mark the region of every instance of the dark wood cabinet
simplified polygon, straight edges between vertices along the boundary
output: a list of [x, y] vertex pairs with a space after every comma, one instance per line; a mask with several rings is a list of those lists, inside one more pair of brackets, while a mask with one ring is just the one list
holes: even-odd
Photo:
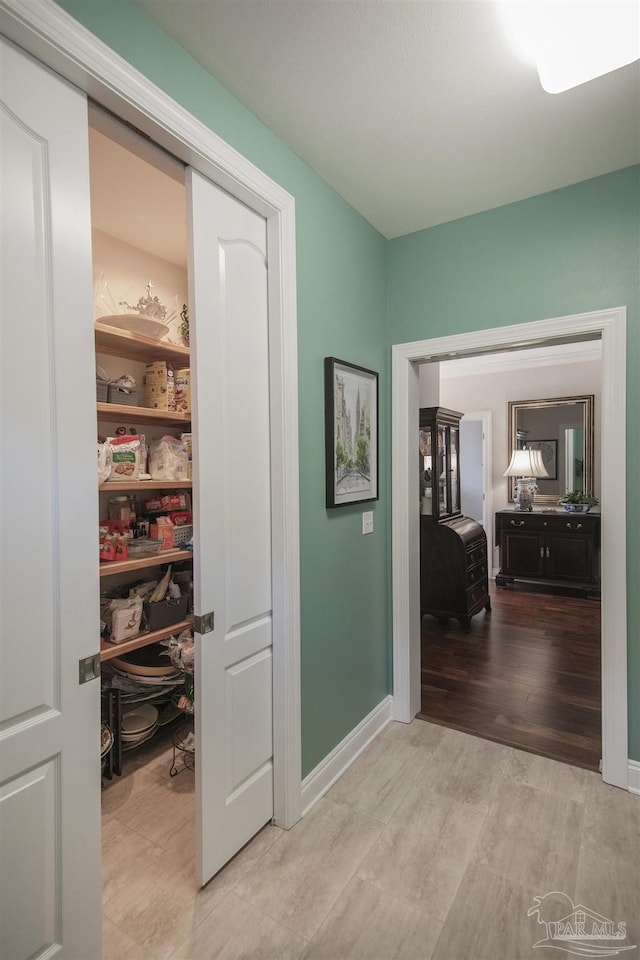
[[420, 443], [421, 499], [420, 538], [421, 614], [429, 614], [439, 618], [455, 617], [468, 628], [472, 616], [483, 609], [489, 611], [487, 539], [482, 526], [470, 518], [462, 516], [460, 509], [459, 424], [462, 414], [439, 407], [420, 409]]
[[495, 520], [496, 544], [500, 549], [500, 571], [496, 578], [496, 585], [504, 586], [518, 580], [529, 581], [575, 589], [588, 594], [599, 591], [600, 514], [595, 513], [581, 514], [538, 512], [524, 514], [513, 509], [497, 512]]

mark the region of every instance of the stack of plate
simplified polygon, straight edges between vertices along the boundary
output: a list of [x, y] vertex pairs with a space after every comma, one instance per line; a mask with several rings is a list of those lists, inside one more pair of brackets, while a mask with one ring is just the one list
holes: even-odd
[[103, 759], [107, 756], [113, 745], [114, 739], [113, 734], [110, 728], [107, 724], [101, 724], [101, 758]]
[[182, 678], [181, 671], [169, 662], [165, 649], [155, 644], [131, 652], [121, 657], [112, 658], [110, 664], [117, 672], [128, 676], [143, 684], [161, 685], [166, 684], [171, 685]]
[[121, 739], [123, 750], [129, 749], [151, 738], [158, 726], [158, 710], [152, 705], [148, 703], [141, 703], [123, 714], [121, 722]]

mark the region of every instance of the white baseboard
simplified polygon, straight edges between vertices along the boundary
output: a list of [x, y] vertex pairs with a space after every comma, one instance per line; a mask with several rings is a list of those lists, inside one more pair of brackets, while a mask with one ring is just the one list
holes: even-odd
[[304, 817], [380, 732], [392, 718], [392, 696], [389, 695], [374, 708], [302, 781], [302, 814]]
[[628, 762], [628, 789], [630, 793], [640, 795], [640, 761], [630, 760]]

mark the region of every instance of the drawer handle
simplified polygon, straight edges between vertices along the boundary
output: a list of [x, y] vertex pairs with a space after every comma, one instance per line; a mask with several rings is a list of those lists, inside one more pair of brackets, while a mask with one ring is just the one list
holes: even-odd
[[520, 527], [525, 525], [525, 521], [521, 520], [517, 522], [511, 518], [510, 523], [510, 524], [515, 527]]
[[549, 558], [550, 556], [550, 549], [547, 545], [546, 550], [546, 558]]
[[541, 546], [540, 549], [540, 557], [543, 558], [544, 556], [544, 547]]
[[582, 529], [582, 524], [580, 523], [574, 525], [567, 521], [566, 526], [569, 529], [573, 529], [578, 530]]

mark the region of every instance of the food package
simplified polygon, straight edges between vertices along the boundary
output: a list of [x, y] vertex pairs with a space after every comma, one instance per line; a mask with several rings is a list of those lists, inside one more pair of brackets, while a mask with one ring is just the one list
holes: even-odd
[[168, 517], [159, 517], [156, 523], [150, 526], [150, 535], [152, 539], [162, 541], [161, 550], [173, 549], [174, 545], [173, 526]]
[[105, 482], [108, 478], [111, 471], [111, 449], [107, 443], [97, 443], [98, 475], [98, 482], [101, 483]]
[[138, 634], [140, 630], [143, 608], [143, 600], [134, 593], [126, 599], [118, 599], [112, 600], [107, 610], [107, 621], [110, 625], [110, 640], [114, 643], [120, 643]]
[[184, 510], [186, 511], [173, 511], [168, 514], [169, 518], [174, 526], [182, 526], [192, 524], [192, 515], [191, 511]]
[[190, 375], [190, 368], [183, 368], [175, 371], [175, 408], [176, 412], [185, 414], [191, 412]]
[[116, 532], [111, 529], [109, 522], [99, 527], [99, 558], [101, 562], [124, 560], [128, 559], [128, 535], [123, 532]]
[[144, 501], [144, 508], [145, 512], [157, 512], [163, 509], [162, 497], [154, 497]]
[[160, 438], [150, 441], [149, 472], [153, 480], [179, 481], [187, 479], [188, 456], [182, 441], [170, 435], [166, 435]]
[[188, 493], [172, 493], [161, 498], [161, 503], [162, 509], [169, 511], [172, 510], [190, 510], [191, 505], [190, 498]]
[[106, 439], [111, 453], [111, 466], [107, 481], [138, 481], [140, 473], [140, 438], [136, 435], [125, 435]]
[[145, 403], [147, 407], [174, 412], [176, 408], [175, 397], [175, 384], [174, 371], [170, 364], [164, 361], [157, 361], [146, 364], [145, 385]]

